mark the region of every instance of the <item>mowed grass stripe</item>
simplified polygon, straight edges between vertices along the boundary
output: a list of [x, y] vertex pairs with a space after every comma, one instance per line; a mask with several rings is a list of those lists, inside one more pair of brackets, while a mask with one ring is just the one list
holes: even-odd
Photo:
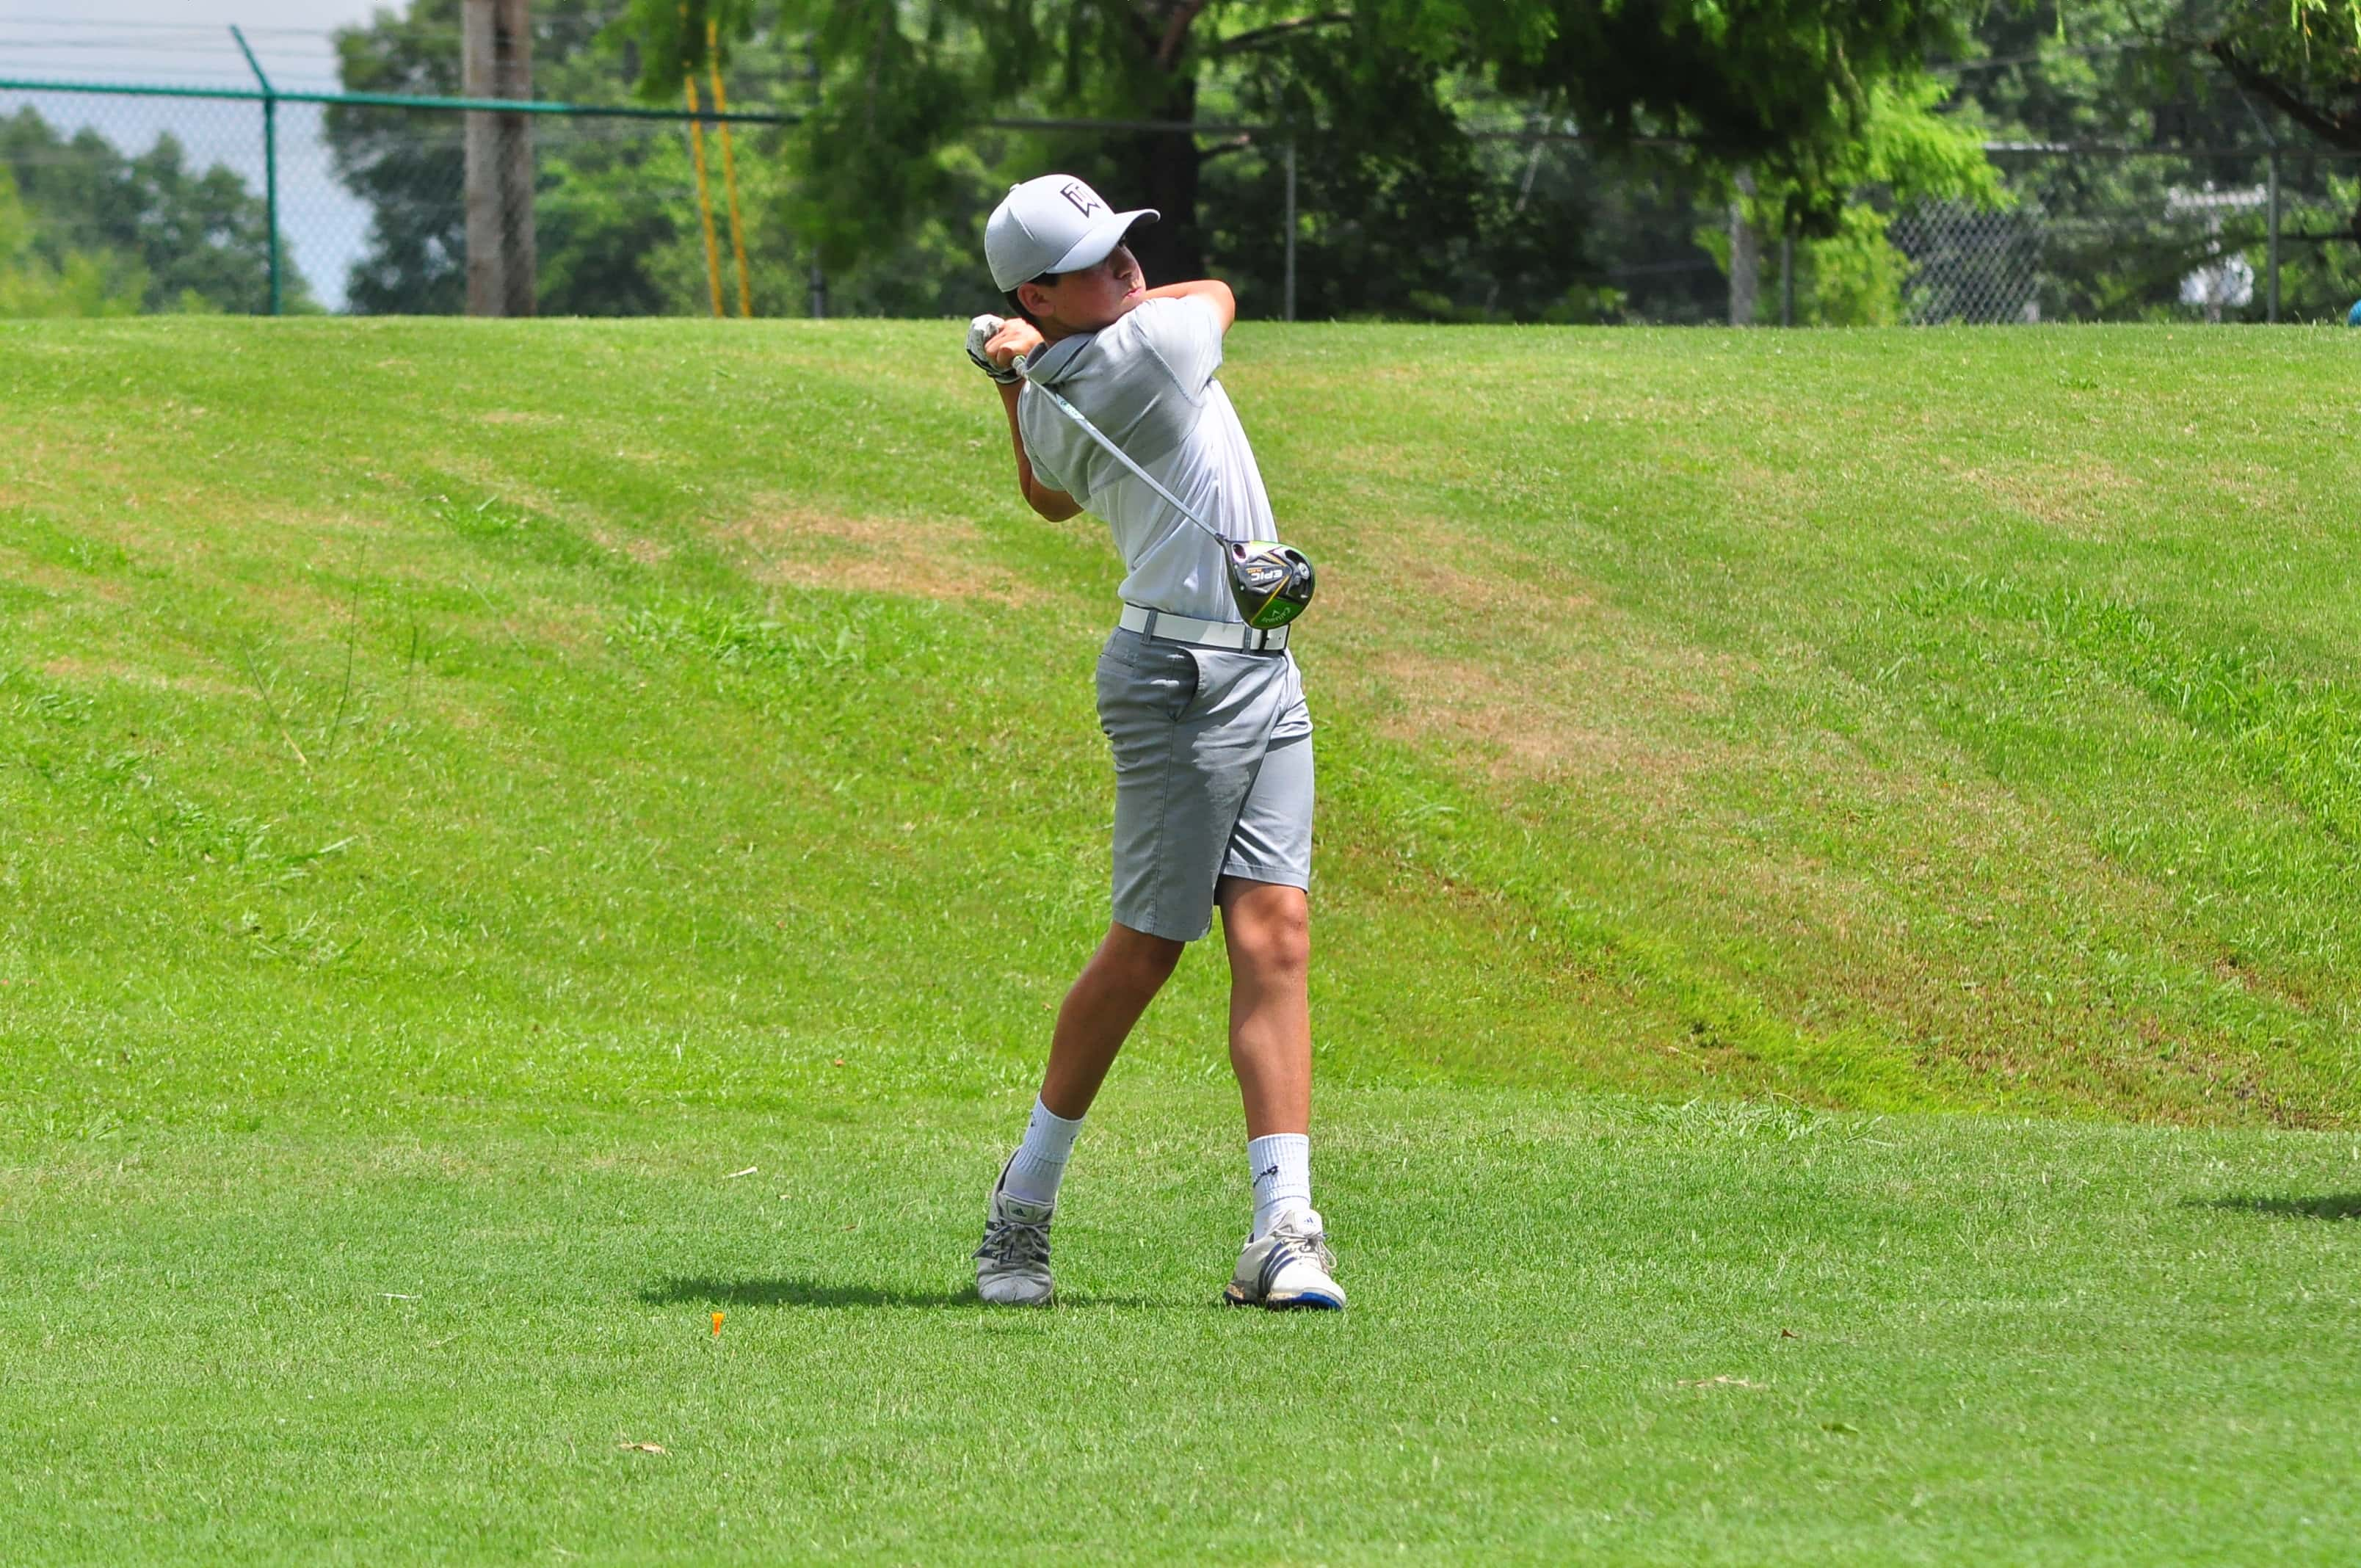
[[1213, 1306], [1241, 1213], [1227, 1093], [1135, 1074], [1094, 1117], [1060, 1224], [1066, 1303], [1045, 1314], [983, 1310], [964, 1287], [977, 1196], [1019, 1101], [844, 1118], [823, 1091], [797, 1117], [569, 1115], [540, 1129], [459, 1117], [434, 1131], [107, 1136], [5, 1177], [10, 1468], [0, 1495], [39, 1562], [182, 1556], [764, 1561], [784, 1556], [1338, 1561], [1488, 1554], [1544, 1562], [1586, 1550], [1638, 1562], [2333, 1560], [2360, 1525], [2349, 1480], [2361, 1367], [2352, 1352], [2357, 1155], [2350, 1137], [1834, 1116], [1759, 1106], [1662, 1106], [1478, 1090], [1331, 1091], [1320, 1175], [1356, 1299], [1343, 1320], [1277, 1319]]

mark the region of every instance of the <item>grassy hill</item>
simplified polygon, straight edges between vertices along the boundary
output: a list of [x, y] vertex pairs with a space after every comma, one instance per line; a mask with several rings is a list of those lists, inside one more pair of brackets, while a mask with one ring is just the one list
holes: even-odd
[[[1210, 1313], [1243, 1214], [1217, 956], [1193, 954], [1092, 1119], [1060, 1234], [1068, 1310], [1014, 1320], [958, 1295], [990, 1168], [1023, 1114], [1056, 998], [1104, 920], [1106, 774], [1088, 682], [1119, 572], [1098, 523], [1041, 524], [1016, 499], [998, 407], [939, 323], [0, 323], [0, 1356], [10, 1368], [0, 1510], [42, 1559], [986, 1556], [1037, 1541], [1076, 1557], [1609, 1552], [1649, 1560], [2145, 1559], [2235, 1541], [2325, 1560], [2354, 1530], [2361, 1360], [2351, 1349], [2361, 1010], [2361, 334], [2142, 329], [1814, 334], [1241, 326], [1226, 370], [1288, 532], [1321, 563], [1322, 598], [1298, 645], [1322, 735], [1314, 1013], [1323, 1081], [1316, 1166], [1357, 1304], [1345, 1323], [1305, 1326]], [[1240, 1447], [1278, 1404], [1295, 1466]]]
[[[356, 1070], [385, 1074], [407, 1094], [774, 1101], [813, 1072], [1029, 1071], [1044, 1012], [1101, 918], [1106, 783], [1086, 679], [1119, 574], [1096, 523], [1040, 524], [1015, 499], [997, 409], [935, 326], [446, 323], [5, 328], [12, 383], [0, 468], [0, 805], [26, 827], [5, 861], [10, 1102], [21, 1115], [189, 1113], [226, 1074], [242, 1105], [337, 1096]], [[2354, 343], [2326, 332], [2260, 339], [2192, 332], [1793, 336], [1245, 327], [1228, 368], [1289, 528], [1322, 562], [1325, 597], [1301, 649], [1323, 729], [1318, 1006], [1332, 1074], [1795, 1096], [1808, 1102], [2335, 1124], [2353, 1113], [2361, 814], [2360, 540]], [[1158, 1035], [1204, 1039], [1219, 978], [1199, 964]], [[91, 1049], [129, 1035], [139, 1059], [94, 1078]]]

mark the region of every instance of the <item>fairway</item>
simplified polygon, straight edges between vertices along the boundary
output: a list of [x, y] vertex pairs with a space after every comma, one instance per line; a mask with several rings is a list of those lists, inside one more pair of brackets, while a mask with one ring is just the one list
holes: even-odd
[[2360, 334], [2134, 329], [1778, 334], [1241, 325], [1225, 372], [1288, 532], [1323, 572], [1298, 647], [1320, 732], [1315, 1167], [1354, 1309], [1335, 1321], [1216, 1309], [1247, 1215], [1218, 953], [1192, 951], [1090, 1118], [1059, 1219], [1060, 1309], [987, 1311], [969, 1267], [990, 1176], [1029, 1104], [1051, 1009], [1105, 916], [1107, 779], [1089, 683], [1121, 569], [1096, 522], [1039, 523], [1015, 495], [1001, 414], [945, 323], [161, 321], [0, 326], [0, 1560], [144, 1561], [1394, 1560], [2341, 1562], [2361, 1529], [2361, 723]]

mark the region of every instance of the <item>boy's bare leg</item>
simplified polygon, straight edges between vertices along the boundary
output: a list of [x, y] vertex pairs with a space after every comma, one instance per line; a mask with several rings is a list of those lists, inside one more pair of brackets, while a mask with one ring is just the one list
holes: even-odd
[[1023, 1141], [1004, 1167], [992, 1196], [983, 1245], [976, 1252], [979, 1293], [988, 1303], [1046, 1306], [1054, 1296], [1049, 1259], [1049, 1232], [1062, 1174], [1084, 1116], [1131, 1029], [1172, 972], [1185, 945], [1115, 923], [1070, 990], [1059, 1013], [1045, 1077]]
[[1217, 889], [1231, 969], [1230, 1047], [1232, 1064], [1241, 1091], [1249, 1138], [1309, 1133], [1312, 1063], [1307, 983], [1310, 950], [1308, 897], [1301, 888], [1224, 877]]
[[1231, 1056], [1245, 1107], [1255, 1203], [1253, 1228], [1224, 1298], [1235, 1305], [1339, 1310], [1346, 1306], [1321, 1217], [1311, 1206], [1309, 1141], [1311, 1047], [1308, 999], [1309, 921], [1307, 894], [1296, 887], [1228, 878], [1217, 885], [1232, 969]]
[[1078, 1120], [1087, 1112], [1130, 1031], [1176, 967], [1185, 944], [1111, 923], [1108, 933], [1068, 992], [1059, 1013], [1040, 1094], [1041, 1104], [1059, 1117]]

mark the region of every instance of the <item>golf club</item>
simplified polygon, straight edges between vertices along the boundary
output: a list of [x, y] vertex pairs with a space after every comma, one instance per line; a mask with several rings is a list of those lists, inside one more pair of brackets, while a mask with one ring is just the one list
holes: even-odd
[[1312, 565], [1301, 550], [1275, 541], [1234, 541], [1213, 528], [1124, 451], [1068, 400], [1046, 384], [1031, 378], [1025, 358], [1019, 357], [1013, 367], [1080, 429], [1189, 521], [1224, 547], [1230, 591], [1246, 624], [1260, 630], [1287, 625], [1302, 613], [1312, 601], [1315, 585]]

